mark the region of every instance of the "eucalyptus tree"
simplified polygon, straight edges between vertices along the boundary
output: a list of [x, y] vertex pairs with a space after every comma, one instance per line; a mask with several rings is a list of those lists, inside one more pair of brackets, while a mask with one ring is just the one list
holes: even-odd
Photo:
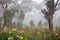
[[59, 1], [60, 0], [57, 0], [56, 4], [55, 1], [56, 0], [47, 0], [46, 4], [47, 8], [42, 10], [42, 12], [47, 20], [48, 20], [49, 26], [49, 30], [52, 31], [53, 29], [53, 16], [54, 14], [59, 8], [56, 7], [60, 4]]
[[11, 23], [11, 18], [13, 15], [15, 11], [16, 10], [12, 10], [8, 9], [10, 4], [14, 1], [10, 0], [0, 0], [0, 4], [1, 4], [3, 10], [3, 14], [4, 22], [4, 26], [7, 26], [8, 22], [9, 24], [9, 19]]
[[[5, 0], [0, 0], [0, 4], [1, 4], [4, 10], [4, 26], [6, 26], [6, 20], [5, 17], [6, 19], [5, 15], [7, 14], [5, 14], [7, 7], [7, 0], [3, 1]], [[5, 3], [5, 7], [4, 5]]]
[[39, 21], [38, 26], [40, 28], [43, 26], [42, 21]]
[[12, 20], [14, 16], [15, 12], [17, 12], [17, 10], [9, 9], [6, 11], [6, 17], [5, 15], [6, 19], [6, 26], [11, 27], [12, 27]]
[[[18, 21], [17, 21], [17, 24], [19, 24], [20, 27], [20, 23], [22, 27], [22, 22], [23, 22], [26, 13], [30, 12], [30, 11], [32, 11], [32, 4], [31, 4], [31, 0], [21, 0], [20, 2], [18, 1], [19, 2], [14, 4], [14, 5], [11, 6], [10, 8], [17, 9], [17, 10], [20, 10], [17, 12], [16, 18]], [[21, 3], [20, 2], [21, 2]], [[18, 25], [17, 25], [18, 26]]]
[[31, 19], [30, 23], [29, 23], [32, 28], [34, 25], [35, 25], [33, 21]]
[[22, 23], [24, 19], [25, 15], [22, 9], [21, 11], [20, 9], [17, 20], [17, 25], [18, 27], [22, 27], [23, 25], [23, 23]]

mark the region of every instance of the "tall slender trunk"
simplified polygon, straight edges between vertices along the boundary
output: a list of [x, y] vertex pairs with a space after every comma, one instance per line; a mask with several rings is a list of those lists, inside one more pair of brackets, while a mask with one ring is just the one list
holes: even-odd
[[5, 27], [7, 23], [6, 20], [7, 22], [6, 17], [7, 5], [7, 0], [6, 0], [6, 4], [4, 10], [4, 16], [3, 14], [4, 18], [4, 25]]
[[6, 22], [6, 13], [4, 13], [4, 25], [5, 27], [7, 23]]
[[53, 29], [53, 20], [54, 8], [55, 10], [54, 5], [54, 0], [51, 0], [52, 5], [51, 3], [50, 7], [51, 6], [49, 10], [49, 14], [50, 14], [48, 21], [49, 25], [49, 29], [52, 33]]
[[48, 20], [49, 25], [49, 29], [52, 33], [53, 27], [53, 22], [52, 22], [53, 20], [53, 16], [50, 16]]

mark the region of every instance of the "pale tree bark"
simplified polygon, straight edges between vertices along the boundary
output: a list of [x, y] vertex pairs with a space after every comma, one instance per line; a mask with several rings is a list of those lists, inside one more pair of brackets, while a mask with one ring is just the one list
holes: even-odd
[[6, 17], [7, 5], [7, 0], [6, 1], [5, 8], [3, 3], [1, 3], [1, 4], [4, 11], [3, 18], [4, 16], [4, 26], [6, 26], [6, 20], [7, 22]]

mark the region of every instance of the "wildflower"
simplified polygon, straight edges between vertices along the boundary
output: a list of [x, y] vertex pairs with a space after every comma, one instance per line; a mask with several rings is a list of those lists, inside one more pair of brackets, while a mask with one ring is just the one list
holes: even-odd
[[17, 31], [17, 29], [13, 28], [12, 30], [13, 32]]
[[20, 33], [24, 33], [24, 30], [21, 30]]
[[58, 36], [57, 32], [55, 35]]
[[21, 37], [20, 35], [20, 39], [23, 39], [22, 35]]
[[56, 31], [56, 29], [53, 30]]
[[15, 31], [18, 30], [14, 28], [11, 30]]
[[14, 30], [13, 28], [10, 32], [9, 30], [9, 34], [13, 33], [16, 34], [17, 33], [17, 29], [14, 28]]
[[40, 34], [40, 32], [37, 32], [37, 34]]
[[8, 30], [9, 29], [5, 26], [3, 30], [3, 32], [7, 32]]
[[9, 37], [8, 40], [13, 40], [13, 37]]
[[17, 35], [18, 38], [21, 36]]
[[12, 31], [9, 31], [9, 35], [11, 32]]

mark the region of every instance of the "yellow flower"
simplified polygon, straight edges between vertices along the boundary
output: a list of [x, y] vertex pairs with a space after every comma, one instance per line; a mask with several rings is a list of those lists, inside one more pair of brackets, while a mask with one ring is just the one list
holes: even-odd
[[9, 30], [9, 34], [12, 33], [17, 33], [17, 29], [13, 28], [10, 32]]
[[17, 29], [13, 28], [12, 30], [13, 32], [17, 31]]
[[8, 30], [9, 29], [5, 26], [3, 30], [3, 32], [7, 32]]
[[15, 31], [18, 30], [14, 28], [11, 30]]
[[22, 35], [21, 37], [20, 35], [20, 39], [23, 39]]
[[5, 26], [4, 29], [5, 30], [9, 29]]
[[58, 36], [57, 32], [56, 35], [57, 36]]
[[52, 29], [55, 31], [56, 31], [56, 29]]
[[11, 32], [12, 31], [9, 31], [9, 35]]
[[21, 36], [17, 35], [18, 38]]
[[37, 32], [38, 35], [40, 35], [40, 32]]
[[9, 37], [8, 40], [13, 40], [13, 37]]
[[20, 33], [24, 33], [24, 30], [21, 30]]

